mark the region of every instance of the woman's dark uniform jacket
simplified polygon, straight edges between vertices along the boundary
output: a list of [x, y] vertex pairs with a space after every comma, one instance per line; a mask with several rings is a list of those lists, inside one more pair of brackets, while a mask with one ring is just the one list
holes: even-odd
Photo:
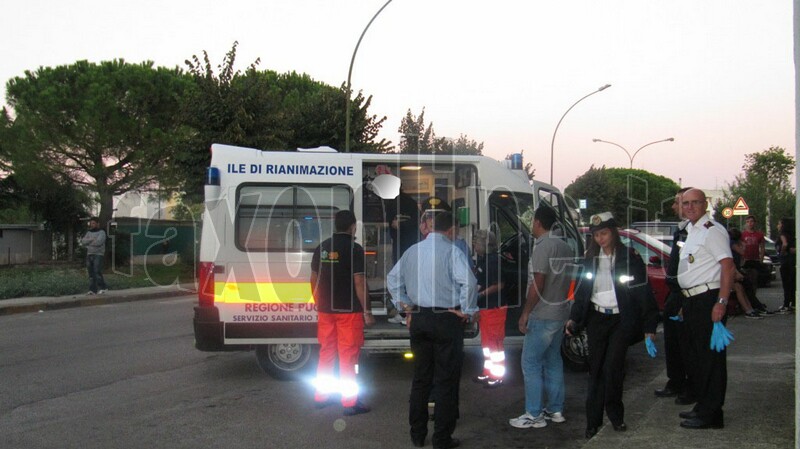
[[[616, 251], [612, 273], [614, 281], [614, 287], [620, 314], [620, 328], [628, 334], [629, 344], [634, 344], [643, 340], [643, 333], [655, 333], [659, 317], [654, 294], [648, 282], [646, 267], [637, 251], [621, 245]], [[571, 309], [570, 319], [575, 322], [578, 329], [585, 327], [589, 313], [593, 308], [591, 300], [598, 260], [596, 256], [591, 260], [584, 260], [583, 265], [580, 270], [575, 296], [575, 301]], [[622, 276], [634, 277], [628, 282], [623, 282]], [[587, 277], [587, 272], [593, 275]]]

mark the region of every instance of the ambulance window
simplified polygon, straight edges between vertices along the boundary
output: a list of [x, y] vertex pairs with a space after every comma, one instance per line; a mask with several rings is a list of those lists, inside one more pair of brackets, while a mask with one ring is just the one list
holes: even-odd
[[277, 251], [286, 252], [313, 251], [322, 240], [332, 235], [334, 214], [340, 210], [349, 209], [351, 204], [351, 195], [348, 186], [294, 186], [244, 185], [239, 190], [239, 198], [236, 221], [236, 241], [239, 248], [245, 251]]
[[551, 191], [544, 188], [539, 188], [537, 194], [539, 201], [539, 207], [545, 205], [550, 207], [555, 211], [559, 221], [555, 226], [553, 232], [564, 237], [565, 240], [570, 246], [576, 256], [583, 255], [583, 240], [579, 235], [572, 216], [573, 212], [564, 200], [562, 196], [559, 192]]

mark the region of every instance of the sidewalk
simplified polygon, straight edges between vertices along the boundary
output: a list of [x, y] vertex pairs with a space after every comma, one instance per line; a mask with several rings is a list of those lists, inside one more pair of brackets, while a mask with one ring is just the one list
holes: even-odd
[[33, 297], [17, 298], [0, 300], [0, 316], [21, 313], [27, 313], [68, 308], [98, 305], [163, 298], [196, 294], [196, 288], [194, 284], [174, 284], [169, 286], [160, 286], [114, 290], [109, 290], [103, 295], [91, 295], [81, 294], [49, 297]]
[[[773, 315], [760, 320], [752, 320], [739, 316], [729, 318], [727, 326], [736, 339], [728, 348], [727, 359], [728, 382], [724, 409], [725, 428], [717, 430], [690, 430], [681, 428], [678, 413], [692, 407], [676, 405], [672, 398], [655, 398], [653, 391], [663, 387], [667, 380], [665, 370], [642, 391], [635, 392], [632, 399], [626, 390], [625, 409], [629, 430], [624, 433], [615, 432], [609, 424], [583, 446], [590, 449], [647, 448], [795, 448], [795, 341], [796, 316], [792, 315]], [[758, 296], [772, 311], [782, 305], [782, 292], [779, 282], [773, 282], [771, 288], [759, 289]], [[663, 364], [663, 354], [657, 355]]]

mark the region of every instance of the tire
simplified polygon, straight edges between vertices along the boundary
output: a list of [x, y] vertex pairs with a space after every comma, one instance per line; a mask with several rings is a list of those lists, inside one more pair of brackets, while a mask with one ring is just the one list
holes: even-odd
[[292, 380], [297, 379], [311, 370], [316, 346], [308, 344], [285, 343], [281, 344], [261, 345], [257, 346], [255, 351], [258, 364], [261, 369], [272, 377], [279, 380]]
[[564, 364], [568, 368], [573, 371], [583, 372], [588, 371], [589, 367], [588, 360], [588, 344], [586, 331], [584, 330], [574, 336], [564, 335], [561, 346], [561, 353]]

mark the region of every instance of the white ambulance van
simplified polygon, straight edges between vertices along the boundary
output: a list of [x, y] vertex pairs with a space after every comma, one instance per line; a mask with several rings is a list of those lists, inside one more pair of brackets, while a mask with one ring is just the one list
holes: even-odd
[[[316, 334], [316, 311], [309, 284], [311, 256], [317, 246], [332, 235], [335, 212], [350, 208], [359, 219], [356, 240], [365, 248], [368, 285], [376, 325], [365, 330], [365, 352], [403, 352], [409, 348], [407, 327], [387, 321], [393, 311], [385, 285], [386, 276], [392, 267], [392, 247], [386, 220], [386, 200], [380, 198], [373, 182], [377, 176], [389, 174], [400, 178], [404, 191], [420, 203], [433, 195], [448, 204], [459, 221], [459, 237], [471, 243], [472, 233], [483, 228], [497, 233], [508, 302], [507, 344], [522, 344], [517, 322], [525, 294], [528, 255], [532, 241], [529, 231], [534, 208], [544, 204], [556, 209], [563, 234], [579, 258], [584, 250], [562, 194], [550, 185], [528, 181], [519, 153], [503, 163], [485, 156], [370, 154], [340, 153], [327, 147], [294, 151], [267, 151], [214, 144], [207, 176], [199, 264], [199, 303], [194, 309], [194, 330], [197, 349], [204, 351], [254, 349], [260, 366], [276, 378], [291, 378], [315, 364]], [[465, 345], [480, 345], [476, 325], [468, 329]]]

